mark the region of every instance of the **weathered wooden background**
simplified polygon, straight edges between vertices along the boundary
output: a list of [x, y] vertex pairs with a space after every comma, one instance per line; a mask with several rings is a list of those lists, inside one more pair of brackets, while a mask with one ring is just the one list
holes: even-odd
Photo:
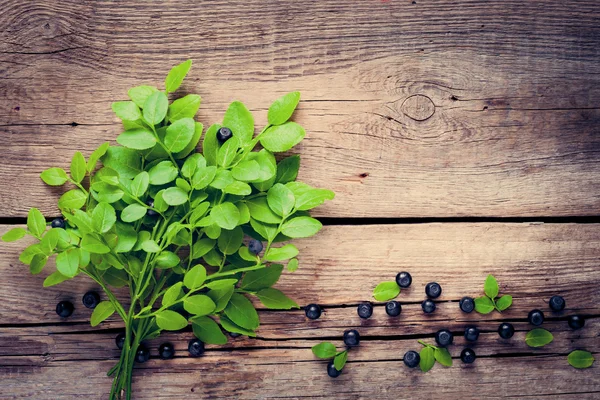
[[[343, 1], [175, 1], [155, 2], [71, 0], [51, 1], [0, 0], [0, 233], [24, 222], [28, 207], [39, 206], [48, 218], [58, 215], [55, 205], [60, 192], [46, 187], [37, 176], [49, 166], [67, 166], [75, 149], [86, 153], [121, 132], [109, 104], [125, 98], [128, 87], [143, 83], [159, 84], [170, 66], [191, 57], [195, 63], [182, 91], [200, 93], [204, 99], [198, 119], [207, 123], [219, 121], [230, 100], [243, 100], [262, 124], [270, 101], [287, 91], [301, 90], [303, 99], [294, 118], [308, 129], [307, 139], [295, 150], [302, 155], [301, 180], [337, 191], [337, 198], [314, 212], [328, 226], [315, 238], [297, 241], [302, 257], [299, 271], [284, 276], [279, 285], [302, 305], [315, 301], [326, 307], [322, 319], [307, 321], [302, 311], [261, 311], [262, 326], [258, 339], [236, 338], [224, 347], [211, 346], [202, 359], [187, 358], [186, 343], [192, 332], [167, 335], [176, 345], [177, 357], [167, 362], [154, 358], [136, 369], [135, 388], [138, 399], [227, 398], [474, 398], [523, 397], [589, 399], [600, 398], [599, 363], [584, 371], [568, 366], [565, 355], [579, 347], [600, 355], [600, 6], [598, 1], [353, 0]], [[104, 398], [112, 382], [104, 375], [118, 357], [113, 340], [120, 327], [116, 319], [91, 329], [88, 310], [79, 305], [81, 294], [94, 286], [82, 278], [51, 289], [41, 289], [42, 276], [32, 277], [18, 261], [20, 243], [0, 246], [0, 398], [57, 399]], [[436, 367], [426, 374], [403, 367], [402, 355], [443, 326], [458, 332], [473, 321], [484, 330], [475, 348], [480, 357], [472, 366]], [[391, 279], [401, 269], [413, 273], [413, 287], [399, 296], [405, 308], [400, 319], [388, 319], [380, 305], [371, 320], [359, 321], [355, 309], [379, 281]], [[486, 274], [496, 274], [503, 292], [515, 295], [515, 304], [508, 312], [486, 316], [460, 314], [456, 301], [463, 295], [479, 295]], [[341, 333], [356, 326], [364, 339], [337, 380], [326, 376], [325, 363], [313, 358], [310, 347], [325, 338], [341, 346]], [[540, 350], [524, 345], [527, 311], [533, 308], [547, 309], [547, 298], [558, 293], [566, 297], [568, 310], [544, 324], [555, 334], [554, 342]], [[438, 280], [445, 290], [435, 314], [426, 318], [419, 310], [426, 281]], [[68, 322], [60, 322], [53, 309], [59, 299], [72, 299], [78, 308]], [[513, 321], [518, 331], [511, 341], [501, 341], [495, 331], [500, 318]], [[585, 329], [570, 331], [565, 316], [576, 312], [589, 316]], [[465, 342], [459, 337], [450, 352], [457, 358]]]

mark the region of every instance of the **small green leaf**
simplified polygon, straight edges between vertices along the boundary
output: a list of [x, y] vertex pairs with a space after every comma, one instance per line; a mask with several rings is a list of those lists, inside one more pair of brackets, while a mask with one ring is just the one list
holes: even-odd
[[60, 209], [65, 209], [70, 210], [79, 209], [83, 207], [86, 203], [87, 197], [81, 190], [77, 189], [73, 189], [66, 192], [59, 198], [58, 205]]
[[570, 353], [567, 358], [569, 364], [575, 368], [582, 369], [591, 367], [595, 359], [591, 353], [587, 351], [579, 350], [575, 350]]
[[184, 163], [181, 170], [182, 175], [186, 178], [191, 178], [195, 173], [198, 170], [206, 167], [206, 160], [200, 153], [196, 153], [189, 156]]
[[180, 263], [180, 258], [175, 253], [168, 251], [163, 251], [157, 256], [156, 256], [155, 260], [157, 267], [162, 268], [172, 268]]
[[79, 183], [83, 180], [85, 176], [87, 171], [86, 166], [87, 166], [85, 158], [81, 152], [78, 151], [74, 153], [70, 166], [70, 173], [72, 178], [75, 182]]
[[145, 241], [141, 243], [141, 248], [148, 253], [156, 253], [161, 251], [161, 247], [153, 240], [145, 240]]
[[175, 159], [181, 159], [185, 158], [196, 149], [202, 135], [203, 129], [203, 124], [198, 122], [194, 122], [194, 133], [191, 139], [184, 149], [178, 152], [173, 155]]
[[78, 249], [71, 249], [64, 252], [57, 254], [56, 259], [56, 266], [58, 271], [63, 275], [68, 278], [72, 278], [77, 274], [79, 266], [79, 253]]
[[192, 187], [196, 190], [200, 190], [206, 188], [215, 178], [217, 170], [216, 166], [210, 166], [204, 167], [198, 169], [194, 174], [191, 180]]
[[87, 162], [86, 168], [88, 173], [93, 171], [95, 168], [98, 161], [107, 151], [110, 146], [110, 142], [105, 142], [99, 146], [90, 156]]
[[219, 287], [211, 289], [207, 294], [214, 302], [216, 305], [215, 312], [219, 312], [223, 310], [227, 305], [231, 298], [234, 292], [234, 287], [232, 283], [224, 287]]
[[168, 109], [168, 99], [165, 93], [158, 91], [151, 94], [147, 99], [144, 104], [143, 109], [143, 119], [150, 125], [156, 125], [163, 121], [167, 113]]
[[287, 267], [288, 271], [293, 272], [297, 270], [299, 265], [299, 262], [297, 258], [293, 258], [288, 262]]
[[216, 241], [209, 238], [204, 238], [197, 241], [193, 244], [191, 252], [191, 259], [197, 259], [203, 256], [213, 249]]
[[279, 224], [281, 221], [281, 217], [274, 213], [272, 209], [269, 207], [267, 199], [265, 196], [262, 196], [246, 201], [251, 217], [256, 220], [266, 223], [271, 224]]
[[264, 257], [264, 261], [281, 261], [289, 259], [297, 256], [299, 252], [297, 248], [292, 244], [288, 244], [278, 248], [271, 247]]
[[116, 311], [113, 305], [110, 301], [101, 301], [94, 309], [92, 313], [90, 322], [93, 327], [97, 326], [111, 316]]
[[188, 195], [185, 191], [178, 187], [170, 187], [163, 192], [163, 199], [168, 205], [175, 206], [183, 204], [188, 201]]
[[125, 222], [133, 222], [138, 220], [142, 218], [147, 213], [147, 208], [137, 203], [129, 204], [125, 209], [122, 210], [121, 215], [121, 220]]
[[183, 302], [184, 308], [189, 313], [199, 316], [209, 315], [215, 310], [216, 306], [212, 299], [205, 295], [196, 295], [185, 298]]
[[510, 295], [502, 295], [496, 302], [496, 307], [499, 311], [503, 311], [510, 307], [512, 304], [512, 296]]
[[239, 181], [234, 181], [226, 186], [222, 189], [224, 193], [237, 195], [244, 196], [248, 195], [252, 193], [252, 188], [247, 183]]
[[272, 152], [284, 152], [289, 150], [300, 142], [304, 138], [305, 134], [304, 128], [298, 124], [290, 121], [278, 126], [273, 126], [267, 129], [260, 137], [260, 142], [264, 148]]
[[217, 154], [217, 166], [228, 167], [232, 163], [236, 155], [239, 147], [239, 141], [236, 137], [232, 137], [223, 144], [219, 150]]
[[279, 279], [283, 270], [283, 266], [278, 264], [273, 264], [271, 266], [251, 271], [245, 273], [241, 283], [241, 288], [248, 291], [256, 291], [273, 286]]
[[196, 114], [200, 106], [201, 100], [201, 96], [193, 94], [189, 94], [181, 98], [174, 100], [169, 107], [168, 114], [168, 119], [172, 122], [185, 118], [193, 118]]
[[87, 233], [82, 239], [81, 244], [81, 248], [91, 253], [100, 254], [105, 254], [110, 252], [110, 248], [96, 237]]
[[525, 340], [527, 345], [531, 347], [542, 347], [552, 342], [553, 340], [553, 335], [548, 331], [544, 329], [540, 328], [535, 328], [527, 333]]
[[289, 182], [294, 181], [297, 177], [300, 165], [300, 156], [294, 155], [283, 159], [278, 163], [277, 168], [276, 182], [279, 183], [285, 184]]
[[260, 179], [261, 173], [261, 168], [257, 161], [253, 160], [249, 160], [247, 161], [243, 161], [231, 169], [232, 177], [237, 180], [247, 182], [251, 182]]
[[157, 87], [145, 85], [141, 85], [130, 89], [129, 88], [128, 95], [130, 98], [138, 107], [143, 108], [144, 105], [149, 96], [158, 91]]
[[163, 161], [152, 167], [149, 171], [149, 178], [150, 184], [155, 185], [161, 185], [166, 184], [175, 180], [178, 175], [178, 170], [171, 161]]
[[302, 216], [294, 218], [284, 223], [282, 227], [281, 232], [285, 235], [292, 238], [303, 238], [311, 236], [315, 234], [322, 228], [322, 224], [317, 220], [311, 217]]
[[484, 291], [486, 295], [487, 296], [492, 299], [493, 299], [497, 296], [499, 291], [499, 287], [496, 278], [492, 275], [491, 274], [487, 276], [487, 277], [484, 284]]
[[214, 222], [221, 228], [229, 230], [233, 229], [237, 226], [240, 216], [238, 208], [232, 203], [229, 202], [225, 202], [220, 204], [213, 207], [211, 211], [210, 215]]
[[147, 171], [142, 171], [134, 178], [130, 186], [130, 190], [132, 195], [140, 199], [146, 192], [148, 188], [149, 182], [149, 175]]
[[46, 222], [44, 217], [40, 211], [36, 208], [31, 208], [28, 213], [27, 221], [27, 225], [29, 232], [38, 238], [41, 238], [46, 229]]
[[112, 228], [116, 221], [116, 214], [114, 208], [109, 204], [105, 202], [100, 202], [94, 209], [92, 213], [92, 223], [94, 228], [97, 232], [104, 233], [108, 232]]
[[262, 303], [265, 306], [270, 309], [286, 309], [299, 308], [298, 304], [283, 293], [280, 290], [272, 288], [267, 288], [259, 291], [256, 295]]
[[337, 351], [336, 346], [329, 342], [323, 342], [312, 347], [312, 351], [315, 356], [322, 359], [328, 359], [336, 356]]
[[226, 255], [231, 255], [237, 252], [242, 244], [243, 239], [244, 235], [243, 231], [241, 227], [237, 227], [232, 230], [228, 231], [227, 230], [222, 232], [218, 239], [218, 247], [221, 252]]
[[192, 65], [192, 60], [187, 60], [171, 68], [165, 80], [165, 88], [166, 92], [173, 92], [177, 90], [180, 86], [190, 69]]
[[30, 273], [33, 275], [39, 274], [47, 263], [48, 258], [46, 255], [42, 254], [35, 254], [32, 259], [30, 265]]
[[240, 144], [248, 143], [252, 139], [254, 132], [254, 119], [250, 111], [246, 108], [244, 104], [238, 101], [235, 101], [231, 103], [226, 112], [223, 119], [223, 125], [231, 129], [233, 136], [238, 139]]
[[161, 305], [164, 307], [168, 307], [174, 304], [180, 297], [182, 293], [182, 289], [183, 283], [180, 281], [174, 284], [167, 289], [164, 294], [162, 298]]
[[332, 200], [335, 196], [334, 192], [330, 191], [330, 190], [314, 188], [302, 182], [289, 182], [285, 185], [293, 192], [296, 199], [296, 210], [309, 210], [322, 204], [327, 200]]
[[53, 167], [43, 171], [40, 176], [43, 181], [48, 185], [53, 186], [60, 186], [67, 182], [68, 178], [66, 172], [61, 168]]
[[129, 224], [127, 224], [117, 221], [116, 224], [116, 232], [118, 239], [117, 245], [112, 249], [117, 253], [124, 253], [128, 252], [132, 250], [137, 240], [137, 233], [134, 227]]
[[280, 125], [286, 122], [290, 118], [294, 111], [297, 106], [300, 99], [300, 92], [296, 91], [295, 92], [291, 92], [279, 98], [273, 102], [269, 108], [268, 113], [268, 120], [269, 124], [274, 125]]
[[212, 124], [208, 129], [205, 134], [202, 147], [204, 156], [209, 166], [216, 166], [216, 161], [217, 155], [220, 145], [216, 135], [221, 126], [217, 124]]
[[258, 315], [253, 305], [247, 298], [242, 295], [237, 293], [233, 293], [229, 302], [224, 310], [225, 314], [235, 323], [240, 326], [247, 329], [254, 330], [259, 326], [259, 320]]
[[183, 282], [186, 287], [190, 289], [195, 289], [201, 287], [205, 280], [207, 276], [205, 267], [199, 264], [195, 266], [185, 274]]
[[25, 236], [27, 231], [23, 228], [18, 227], [12, 229], [7, 232], [2, 236], [2, 240], [5, 242], [11, 242], [19, 240]]
[[176, 153], [183, 150], [191, 140], [194, 135], [195, 129], [195, 124], [193, 118], [184, 118], [176, 121], [174, 123], [167, 127], [164, 143], [167, 150], [172, 153]]
[[191, 320], [192, 324], [192, 328], [195, 336], [199, 339], [205, 343], [218, 345], [227, 343], [227, 337], [223, 333], [217, 323], [212, 319], [208, 317], [204, 316], [195, 317]]
[[441, 347], [434, 349], [434, 356], [437, 361], [444, 366], [448, 367], [452, 366], [453, 363], [452, 358], [450, 354], [446, 348]]
[[66, 276], [62, 274], [58, 271], [55, 271], [46, 278], [43, 283], [43, 287], [50, 287], [56, 285], [70, 279], [72, 278]]
[[430, 347], [425, 347], [419, 352], [420, 357], [420, 361], [419, 365], [421, 370], [424, 372], [428, 372], [434, 366], [435, 362], [434, 349]]
[[488, 314], [494, 310], [494, 305], [492, 302], [492, 300], [487, 297], [483, 296], [475, 299], [475, 310], [479, 313], [484, 314]]
[[141, 114], [140, 110], [136, 104], [132, 101], [121, 101], [117, 102], [113, 102], [111, 106], [113, 111], [119, 119], [129, 121], [135, 121], [141, 118]]
[[267, 194], [267, 201], [270, 208], [278, 215], [284, 217], [288, 216], [292, 211], [294, 207], [295, 203], [295, 198], [293, 192], [283, 184], [277, 183], [270, 188]]
[[142, 171], [142, 157], [138, 151], [118, 146], [111, 146], [101, 158], [103, 165], [111, 168], [117, 172], [121, 178], [128, 179], [133, 179], [136, 175]]
[[393, 299], [398, 296], [400, 292], [400, 288], [395, 281], [390, 281], [386, 282], [383, 282], [377, 285], [373, 292], [373, 297], [378, 301], [387, 301]]
[[255, 337], [257, 335], [256, 334], [253, 330], [249, 330], [241, 327], [231, 321], [230, 319], [223, 315], [221, 315], [220, 318], [220, 322], [222, 327], [229, 332], [236, 333], [237, 333], [251, 337]]
[[169, 331], [176, 331], [185, 328], [188, 324], [188, 320], [180, 314], [174, 311], [170, 310], [164, 310], [156, 314], [156, 322], [159, 328]]
[[336, 370], [341, 371], [345, 365], [347, 361], [348, 355], [348, 351], [346, 350], [336, 355], [334, 359], [334, 366]]
[[141, 150], [149, 149], [155, 146], [157, 142], [157, 140], [153, 133], [148, 130], [144, 128], [138, 128], [125, 131], [118, 136], [116, 140], [119, 144], [125, 147], [130, 149]]

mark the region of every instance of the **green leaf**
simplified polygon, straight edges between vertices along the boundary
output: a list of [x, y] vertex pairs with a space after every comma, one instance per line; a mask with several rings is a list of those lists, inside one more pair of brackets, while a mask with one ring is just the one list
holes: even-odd
[[278, 163], [277, 168], [276, 182], [284, 184], [295, 180], [297, 177], [300, 165], [300, 156], [294, 155], [283, 159]]
[[300, 92], [296, 91], [295, 92], [291, 92], [279, 98], [273, 102], [269, 108], [268, 113], [268, 120], [269, 124], [274, 125], [280, 125], [286, 122], [290, 118], [298, 104], [300, 99]]
[[199, 339], [205, 343], [218, 345], [227, 343], [227, 337], [223, 333], [217, 323], [212, 319], [208, 317], [204, 316], [194, 317], [192, 320], [192, 328], [195, 336]]
[[195, 129], [195, 124], [193, 118], [184, 118], [176, 121], [171, 125], [167, 127], [164, 143], [167, 150], [172, 153], [176, 153], [183, 150], [191, 140], [194, 135]]
[[487, 297], [483, 296], [475, 299], [475, 310], [479, 313], [484, 314], [488, 314], [491, 312], [495, 309], [494, 305], [491, 300]]
[[293, 258], [288, 262], [287, 267], [288, 271], [293, 272], [297, 270], [299, 265], [298, 259], [297, 258]]
[[240, 326], [247, 329], [254, 330], [259, 326], [259, 317], [253, 305], [247, 298], [242, 295], [237, 293], [233, 293], [229, 302], [224, 310], [225, 314], [235, 323]]
[[220, 322], [222, 327], [229, 332], [236, 333], [237, 333], [251, 337], [255, 337], [257, 335], [256, 334], [253, 330], [249, 330], [238, 326], [237, 324], [233, 323], [230, 319], [223, 315], [221, 315], [220, 318]]
[[42, 254], [35, 254], [32, 259], [30, 265], [30, 273], [33, 275], [39, 274], [47, 263], [48, 258], [46, 255]]
[[305, 135], [305, 130], [299, 124], [290, 121], [278, 126], [273, 126], [267, 129], [260, 137], [260, 142], [264, 148], [272, 152], [284, 152], [289, 150], [303, 139]]
[[109, 204], [105, 202], [100, 202], [94, 209], [92, 213], [92, 223], [94, 228], [97, 232], [104, 233], [108, 232], [112, 228], [116, 221], [116, 214], [114, 208]]
[[72, 278], [66, 276], [62, 274], [58, 271], [55, 271], [46, 278], [43, 283], [43, 287], [50, 287], [56, 285], [70, 279]]
[[150, 126], [156, 125], [163, 121], [167, 113], [168, 109], [168, 99], [165, 93], [158, 91], [151, 94], [147, 99], [144, 104], [143, 109], [143, 118]]
[[246, 108], [244, 104], [238, 101], [235, 101], [231, 103], [226, 112], [223, 119], [223, 126], [228, 127], [232, 132], [234, 137], [236, 137], [242, 145], [250, 141], [254, 134], [254, 119], [250, 111]]
[[205, 134], [203, 142], [203, 154], [209, 166], [216, 166], [217, 155], [220, 145], [217, 139], [216, 135], [218, 130], [221, 126], [217, 124], [212, 124], [208, 129]]
[[56, 265], [58, 272], [67, 277], [70, 278], [74, 277], [77, 274], [79, 266], [79, 253], [78, 249], [71, 249], [64, 252], [57, 254], [56, 259]]
[[496, 278], [492, 275], [491, 274], [487, 276], [487, 277], [484, 284], [484, 291], [486, 295], [487, 296], [492, 299], [493, 299], [497, 296], [499, 291], [499, 287]]
[[193, 118], [196, 114], [200, 106], [201, 100], [201, 96], [193, 94], [189, 94], [181, 98], [174, 100], [169, 107], [168, 112], [168, 119], [172, 122], [185, 118]]
[[453, 363], [452, 358], [450, 354], [446, 348], [440, 347], [441, 348], [436, 348], [434, 351], [434, 356], [437, 361], [444, 366], [448, 367], [452, 366]]
[[575, 350], [570, 353], [567, 358], [570, 365], [574, 367], [579, 369], [583, 369], [591, 367], [595, 359], [591, 353], [587, 351], [579, 350]]
[[203, 124], [198, 122], [194, 122], [194, 133], [191, 139], [184, 149], [178, 152], [173, 155], [176, 159], [182, 159], [186, 157], [195, 150], [199, 142], [202, 135], [203, 129]]
[[128, 276], [127, 272], [123, 269], [117, 269], [111, 267], [104, 272], [102, 277], [108, 284], [116, 288], [120, 288], [128, 285]]
[[160, 251], [161, 251], [161, 247], [153, 240], [146, 240], [141, 244], [141, 248], [145, 251], [149, 253], [156, 253]]
[[181, 296], [181, 291], [183, 283], [179, 281], [167, 289], [164, 294], [162, 298], [161, 305], [164, 307], [168, 307], [174, 304]]
[[232, 230], [228, 231], [227, 230], [222, 232], [218, 239], [218, 247], [221, 252], [226, 255], [231, 255], [237, 252], [242, 244], [243, 239], [244, 235], [243, 231], [241, 227], [237, 227]]
[[115, 313], [115, 309], [113, 305], [110, 301], [101, 301], [94, 309], [92, 313], [90, 322], [91, 326], [95, 327]]
[[19, 261], [20, 261], [24, 264], [29, 265], [36, 254], [41, 254], [46, 255], [46, 254], [38, 242], [29, 246], [24, 249], [21, 253], [19, 257]]
[[503, 311], [510, 307], [512, 304], [512, 296], [510, 295], [503, 295], [503, 296], [499, 298], [496, 302], [496, 307], [499, 311]]
[[164, 189], [158, 192], [155, 196], [154, 201], [154, 209], [160, 212], [163, 212], [167, 210], [169, 206], [164, 200], [163, 197]]
[[[45, 254], [51, 254], [57, 246], [59, 238], [59, 234], [60, 228], [51, 228], [43, 237], [40, 242], [40, 245], [43, 250]], [[63, 229], [62, 231], [66, 233]]]
[[328, 359], [336, 356], [337, 352], [336, 346], [329, 342], [323, 342], [312, 347], [312, 351], [315, 356], [322, 359]]
[[217, 170], [216, 166], [210, 166], [204, 167], [198, 169], [194, 174], [191, 180], [192, 187], [196, 190], [200, 190], [206, 188], [215, 178]]
[[53, 186], [60, 186], [64, 184], [68, 179], [66, 172], [61, 168], [53, 167], [47, 169], [42, 172], [40, 176], [43, 181], [48, 185]]
[[268, 241], [273, 241], [278, 233], [277, 229], [277, 225], [263, 223], [256, 220], [252, 218], [250, 221], [250, 224], [253, 230], [257, 233], [264, 239]]
[[160, 268], [170, 268], [174, 267], [180, 263], [180, 258], [175, 253], [168, 251], [162, 251], [155, 259], [156, 265]]
[[175, 180], [178, 175], [178, 169], [174, 166], [172, 162], [167, 160], [159, 163], [150, 169], [149, 174], [149, 178], [150, 184], [155, 185], [161, 185], [166, 184]]
[[373, 297], [378, 301], [387, 301], [393, 299], [398, 296], [400, 292], [400, 288], [395, 281], [389, 281], [387, 282], [383, 282], [377, 285], [373, 292]]
[[[213, 225], [205, 226], [204, 230], [207, 236], [212, 239], [217, 239], [221, 234], [222, 229], [217, 225], [215, 224], [211, 224]], [[219, 262], [217, 265], [219, 265], [220, 261]], [[215, 266], [217, 266], [216, 265], [212, 265]]]
[[275, 181], [277, 170], [277, 166], [275, 158], [273, 154], [265, 149], [260, 150], [262, 151], [256, 152], [252, 152], [247, 155], [247, 159], [256, 161], [259, 165], [261, 169], [260, 172], [260, 177], [256, 180], [255, 185], [260, 191], [267, 191], [270, 187]]
[[27, 222], [27, 227], [29, 231], [37, 238], [41, 238], [46, 229], [46, 222], [44, 217], [40, 211], [36, 208], [31, 208], [28, 213]]
[[163, 193], [163, 198], [165, 202], [169, 205], [174, 206], [180, 205], [186, 203], [188, 200], [188, 195], [185, 191], [178, 187], [171, 187], [166, 189]]
[[311, 236], [315, 234], [322, 228], [322, 224], [317, 220], [311, 217], [302, 216], [294, 218], [284, 223], [282, 227], [281, 232], [285, 235], [292, 238], [303, 238]]
[[231, 171], [224, 169], [218, 169], [215, 176], [214, 180], [211, 182], [210, 187], [222, 190], [230, 184], [236, 182], [232, 177]]
[[196, 153], [189, 156], [184, 163], [181, 169], [182, 176], [186, 178], [191, 178], [195, 173], [198, 170], [206, 167], [206, 160], [200, 153]]
[[264, 261], [281, 261], [289, 259], [297, 256], [299, 252], [297, 248], [292, 244], [287, 244], [279, 248], [271, 247], [264, 257]]
[[244, 196], [248, 195], [252, 193], [252, 188], [247, 183], [238, 181], [234, 181], [226, 186], [222, 189], [224, 193], [237, 195]]
[[299, 308], [298, 304], [283, 293], [280, 290], [272, 288], [267, 288], [259, 291], [256, 295], [262, 303], [265, 306], [270, 309], [286, 309]]
[[185, 275], [183, 282], [186, 287], [190, 289], [195, 289], [201, 287], [205, 280], [207, 275], [205, 267], [199, 264], [190, 269]]
[[27, 231], [23, 228], [18, 227], [12, 229], [5, 233], [2, 237], [2, 241], [7, 242], [11, 242], [19, 240], [25, 236]]
[[259, 179], [261, 175], [261, 168], [257, 161], [253, 160], [240, 162], [240, 163], [231, 169], [232, 177], [239, 181], [250, 182], [255, 181]]
[[216, 241], [208, 238], [204, 238], [197, 241], [193, 244], [191, 254], [191, 259], [197, 259], [203, 256], [213, 249]]
[[163, 310], [155, 315], [157, 326], [163, 330], [172, 331], [176, 331], [185, 328], [188, 324], [188, 320], [180, 314], [174, 311], [170, 310]]
[[228, 202], [225, 202], [220, 204], [213, 207], [211, 211], [210, 215], [214, 222], [220, 227], [224, 229], [230, 230], [236, 227], [240, 217], [239, 209], [232, 203]]
[[540, 328], [535, 328], [527, 333], [525, 340], [527, 345], [531, 347], [542, 347], [552, 342], [553, 340], [553, 335], [548, 331], [544, 329]]
[[143, 108], [144, 105], [149, 96], [158, 91], [156, 87], [145, 85], [141, 85], [130, 89], [129, 88], [128, 95], [130, 98], [138, 107]]
[[268, 204], [272, 211], [273, 211], [280, 216], [285, 217], [289, 215], [292, 211], [294, 207], [295, 203], [295, 198], [293, 192], [283, 184], [277, 183], [268, 190], [267, 196], [267, 200]]
[[100, 181], [106, 183], [110, 185], [117, 186], [120, 184], [119, 176], [118, 172], [113, 169], [109, 167], [104, 167], [97, 172], [94, 176], [95, 181]]
[[216, 306], [212, 299], [205, 295], [196, 295], [185, 298], [183, 302], [184, 308], [187, 312], [198, 316], [209, 315], [215, 310]]
[[165, 80], [165, 88], [166, 92], [173, 92], [177, 90], [180, 86], [192, 65], [192, 60], [187, 60], [175, 66], [170, 70]]
[[323, 189], [313, 188], [310, 186], [301, 182], [290, 182], [285, 185], [293, 192], [296, 199], [296, 210], [309, 210], [322, 204], [327, 200], [331, 200], [335, 197], [335, 193], [329, 190]]
[[148, 188], [149, 184], [149, 175], [147, 171], [143, 171], [136, 175], [132, 182], [130, 186], [130, 190], [132, 195], [140, 199], [146, 192]]
[[113, 111], [119, 119], [124, 120], [131, 121], [135, 121], [141, 118], [141, 114], [140, 110], [136, 104], [132, 101], [120, 101], [112, 103], [111, 107]]
[[81, 244], [81, 248], [91, 253], [100, 254], [105, 254], [110, 252], [110, 248], [100, 240], [94, 236], [90, 235], [91, 234], [86, 234], [82, 239]]
[[140, 219], [146, 215], [147, 208], [137, 203], [134, 203], [127, 206], [126, 208], [122, 210], [121, 215], [121, 220], [125, 222], [132, 222], [136, 221]]
[[256, 220], [266, 223], [273, 224], [279, 224], [281, 221], [281, 217], [276, 214], [269, 206], [266, 196], [263, 196], [248, 200], [247, 199], [246, 204], [250, 212], [251, 217]]
[[107, 150], [105, 154], [101, 159], [105, 167], [109, 167], [118, 172], [119, 176], [124, 179], [133, 179], [138, 173], [142, 172], [142, 156], [136, 151], [128, 148], [111, 146]]
[[81, 210], [75, 210], [74, 215], [69, 215], [68, 219], [71, 225], [75, 225], [79, 230], [79, 236], [88, 233], [92, 233], [93, 229], [92, 220], [89, 214]]
[[217, 165], [224, 167], [228, 167], [233, 161], [237, 153], [239, 146], [239, 140], [235, 137], [233, 137], [222, 145], [217, 154]]
[[346, 350], [336, 355], [334, 359], [334, 366], [336, 370], [341, 371], [345, 365], [347, 361], [348, 355], [348, 351]]
[[137, 233], [134, 227], [128, 224], [117, 221], [116, 224], [116, 232], [118, 239], [117, 245], [113, 248], [116, 253], [123, 253], [128, 252], [132, 250], [137, 240]]
[[273, 286], [279, 279], [283, 269], [283, 266], [278, 264], [274, 264], [264, 268], [246, 272], [241, 283], [241, 288], [248, 291], [256, 291]]
[[75, 182], [80, 183], [84, 178], [86, 174], [87, 169], [86, 168], [87, 164], [85, 159], [81, 152], [78, 151], [74, 153], [70, 166], [70, 173], [72, 178]]
[[87, 167], [86, 165], [87, 172], [92, 172], [95, 168], [98, 161], [107, 151], [110, 146], [110, 142], [105, 142], [99, 146], [90, 156], [87, 162]]
[[419, 364], [420, 368], [423, 372], [427, 372], [434, 366], [435, 362], [434, 349], [430, 347], [425, 347], [419, 352], [420, 358], [420, 362]]
[[132, 149], [139, 150], [143, 150], [151, 148], [155, 146], [157, 142], [156, 138], [152, 132], [144, 128], [138, 128], [125, 131], [118, 136], [116, 140], [119, 144], [127, 148]]
[[221, 288], [215, 288], [210, 290], [207, 294], [214, 302], [216, 305], [215, 312], [219, 312], [223, 310], [227, 305], [230, 300], [232, 295], [234, 292], [234, 288], [233, 284], [229, 284], [231, 285]]

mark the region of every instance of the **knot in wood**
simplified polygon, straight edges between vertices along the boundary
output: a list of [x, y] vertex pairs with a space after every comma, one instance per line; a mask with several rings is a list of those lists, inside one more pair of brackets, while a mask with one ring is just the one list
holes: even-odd
[[417, 94], [406, 98], [401, 107], [402, 112], [407, 116], [412, 119], [418, 121], [423, 121], [428, 119], [434, 114], [435, 110], [435, 106], [432, 100], [428, 96]]

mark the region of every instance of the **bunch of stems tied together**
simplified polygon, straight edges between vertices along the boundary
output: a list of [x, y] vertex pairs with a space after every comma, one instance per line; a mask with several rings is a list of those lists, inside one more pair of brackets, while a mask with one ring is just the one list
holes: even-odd
[[[226, 111], [221, 124], [212, 124], [203, 135], [203, 125], [194, 119], [202, 100], [199, 95], [189, 94], [170, 102], [168, 95], [179, 88], [193, 63], [189, 60], [172, 68], [166, 77], [164, 92], [146, 84], [127, 91], [131, 100], [112, 103], [112, 109], [123, 122], [124, 130], [116, 139], [118, 145], [102, 144], [87, 159], [79, 152], [74, 153], [68, 174], [61, 168], [49, 168], [40, 175], [43, 181], [51, 186], [74, 185], [57, 201], [63, 217], [49, 227], [39, 209], [33, 208], [28, 213], [27, 228], [16, 228], [3, 235], [3, 241], [15, 241], [29, 234], [36, 241], [24, 249], [19, 258], [35, 274], [40, 273], [51, 256], [55, 256], [56, 268], [44, 281], [44, 286], [53, 286], [83, 273], [104, 289], [107, 298], [95, 307], [90, 319], [93, 327], [116, 313], [125, 323], [125, 339], [119, 361], [107, 374], [114, 377], [110, 399], [132, 398], [132, 370], [143, 341], [156, 337], [163, 331], [178, 331], [191, 324], [194, 334], [202, 343], [223, 344], [228, 341], [222, 330], [254, 337], [259, 324], [257, 311], [249, 298], [256, 297], [267, 309], [297, 309], [297, 304], [273, 286], [278, 280], [286, 263], [292, 273], [298, 266], [298, 249], [287, 240], [315, 235], [322, 227], [319, 221], [309, 216], [309, 210], [334, 197], [334, 193], [296, 181], [300, 162], [298, 155], [276, 159], [274, 153], [287, 152], [304, 138], [306, 132], [299, 124], [289, 121], [300, 99], [299, 92], [291, 92], [273, 102], [268, 111], [268, 125], [255, 137], [254, 117], [240, 101], [233, 102]], [[114, 291], [129, 291], [130, 305], [120, 303]], [[202, 137], [202, 152], [195, 151]]]

